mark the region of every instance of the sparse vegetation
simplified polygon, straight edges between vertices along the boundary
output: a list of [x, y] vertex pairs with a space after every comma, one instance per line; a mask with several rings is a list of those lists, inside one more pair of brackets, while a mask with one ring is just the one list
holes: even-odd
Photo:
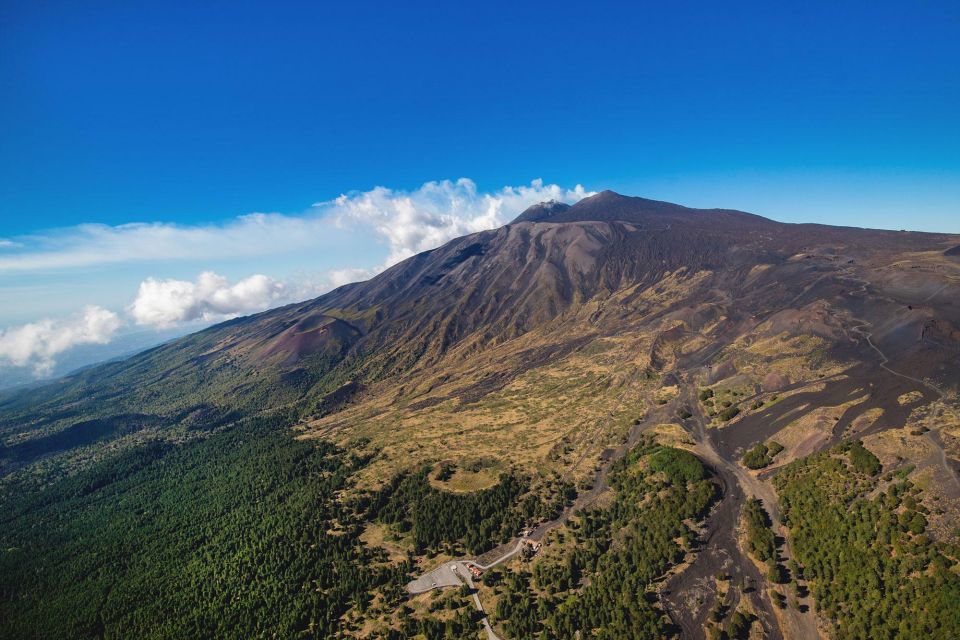
[[[661, 614], [647, 597], [641, 597], [683, 553], [675, 539], [692, 541], [693, 533], [684, 522], [701, 518], [715, 497], [717, 488], [708, 479], [708, 471], [696, 457], [686, 451], [658, 446], [647, 440], [614, 465], [611, 474], [611, 485], [617, 493], [610, 508], [588, 510], [568, 526], [577, 543], [575, 547], [556, 558], [538, 563], [533, 574], [509, 572], [505, 592], [498, 602], [496, 614], [509, 637], [524, 638], [540, 634], [548, 638], [571, 638], [579, 631], [582, 638], [662, 638], [667, 633]], [[533, 588], [546, 594], [540, 598], [532, 598]], [[589, 586], [582, 586], [581, 578], [589, 581]]]

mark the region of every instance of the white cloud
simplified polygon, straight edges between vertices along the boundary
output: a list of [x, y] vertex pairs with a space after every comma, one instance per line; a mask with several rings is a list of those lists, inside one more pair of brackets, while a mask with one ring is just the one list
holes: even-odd
[[199, 257], [210, 260], [277, 254], [300, 248], [315, 246], [332, 224], [314, 215], [300, 216], [256, 213], [238, 217], [226, 224], [187, 226], [164, 223], [133, 223], [116, 226], [86, 224], [17, 239], [24, 249], [0, 258], [0, 272], [30, 271], [81, 268], [97, 265], [145, 262], [195, 260]]
[[[500, 226], [533, 204], [550, 199], [570, 203], [592, 194], [579, 185], [570, 190], [537, 179], [528, 185], [481, 193], [470, 179], [424, 183], [418, 190], [406, 191], [378, 187], [364, 192], [350, 192], [333, 200], [314, 204], [308, 211], [295, 215], [255, 213], [238, 217], [226, 223], [188, 226], [165, 223], [136, 223], [117, 226], [90, 224], [12, 239], [1, 239], [0, 275], [46, 272], [102, 265], [202, 260], [207, 269], [218, 260], [270, 256], [288, 256], [298, 250], [308, 249], [324, 260], [324, 246], [329, 247], [335, 233], [366, 232], [372, 246], [378, 241], [386, 246], [378, 258], [375, 251], [349, 265], [313, 264], [303, 266], [308, 269], [335, 267], [281, 281], [259, 273], [231, 284], [226, 278], [211, 271], [202, 272], [195, 281], [149, 278], [142, 280], [127, 314], [134, 323], [163, 330], [192, 321], [212, 322], [259, 311], [288, 302], [311, 298], [333, 288], [370, 277], [413, 254], [436, 247], [456, 237]], [[79, 344], [106, 344], [127, 320], [101, 307], [91, 306], [68, 320], [42, 320], [0, 331], [0, 363], [33, 367], [37, 376], [52, 372], [57, 355]]]
[[331, 269], [327, 274], [325, 285], [319, 287], [327, 290], [339, 287], [343, 285], [368, 279], [374, 276], [379, 271], [378, 269], [358, 268]]
[[330, 201], [318, 203], [302, 214], [256, 213], [240, 216], [226, 223], [187, 226], [168, 223], [133, 223], [116, 226], [88, 224], [3, 241], [2, 247], [17, 248], [14, 252], [0, 256], [0, 273], [80, 268], [97, 265], [173, 261], [214, 260], [274, 255], [289, 255], [292, 251], [324, 247], [335, 228], [353, 227], [372, 231], [377, 238], [387, 243], [389, 253], [383, 265], [388, 266], [417, 252], [433, 248], [457, 236], [495, 227], [506, 222], [531, 204], [552, 199], [571, 203], [591, 194], [578, 185], [571, 190], [537, 180], [527, 186], [507, 187], [488, 193], [480, 192], [471, 180], [463, 178], [456, 181], [429, 182], [411, 192], [378, 187], [364, 192], [351, 192]]
[[572, 203], [592, 194], [579, 185], [572, 189], [566, 189], [554, 184], [544, 185], [542, 180], [534, 180], [529, 186], [507, 187], [492, 193], [480, 193], [472, 180], [462, 178], [456, 181], [428, 182], [416, 191], [406, 192], [379, 187], [369, 191], [343, 195], [333, 201], [315, 204], [316, 208], [326, 208], [334, 212], [340, 225], [362, 224], [373, 229], [378, 236], [387, 241], [390, 251], [384, 266], [389, 266], [419, 252], [437, 247], [456, 237], [497, 227], [507, 222], [531, 205], [547, 200]]
[[169, 329], [191, 321], [213, 322], [266, 309], [288, 300], [291, 293], [306, 294], [306, 289], [289, 290], [285, 284], [261, 274], [254, 275], [232, 284], [224, 277], [212, 272], [203, 272], [192, 282], [172, 279], [160, 280], [149, 278], [140, 283], [136, 298], [128, 309], [129, 319], [98, 306], [88, 306], [80, 313], [63, 320], [45, 319], [0, 331], [0, 366], [32, 367], [37, 378], [50, 375], [56, 365], [56, 356], [77, 346], [87, 344], [108, 344], [114, 337], [116, 332], [130, 320], [157, 329]]
[[32, 366], [37, 377], [48, 374], [54, 367], [57, 355], [75, 346], [85, 344], [106, 344], [111, 340], [114, 334], [122, 325], [122, 321], [116, 313], [97, 306], [88, 306], [82, 312], [70, 318], [61, 320], [45, 319], [19, 326], [0, 332], [0, 362], [4, 362], [17, 366]]
[[197, 320], [212, 321], [263, 310], [287, 299], [287, 289], [284, 284], [262, 274], [253, 275], [231, 285], [226, 278], [212, 272], [205, 272], [200, 274], [195, 282], [171, 279], [163, 280], [149, 278], [141, 283], [136, 298], [128, 310], [137, 324], [163, 328], [169, 328], [181, 323]]

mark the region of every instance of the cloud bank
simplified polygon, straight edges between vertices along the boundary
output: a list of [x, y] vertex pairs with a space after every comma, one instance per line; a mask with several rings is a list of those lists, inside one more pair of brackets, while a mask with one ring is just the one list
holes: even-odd
[[116, 226], [90, 224], [14, 238], [0, 238], [0, 275], [48, 273], [95, 266], [145, 264], [153, 271], [165, 263], [204, 260], [208, 266], [218, 260], [289, 255], [296, 250], [317, 250], [319, 256], [334, 233], [351, 232], [385, 246], [385, 258], [366, 264], [328, 265], [323, 275], [284, 281], [258, 273], [231, 284], [225, 277], [206, 270], [193, 281], [148, 277], [143, 280], [123, 316], [98, 306], [88, 306], [79, 314], [62, 320], [45, 319], [0, 331], [0, 363], [32, 368], [39, 377], [50, 373], [57, 355], [79, 344], [106, 344], [122, 326], [133, 324], [164, 330], [194, 321], [214, 322], [314, 296], [341, 285], [371, 277], [399, 261], [463, 235], [501, 226], [535, 203], [551, 200], [573, 203], [592, 194], [579, 185], [569, 189], [535, 180], [524, 186], [508, 186], [492, 192], [481, 192], [472, 180], [427, 182], [411, 192], [380, 187], [344, 194], [332, 200], [315, 203], [301, 214], [251, 213], [220, 224], [180, 225], [168, 223], [133, 223]]
[[[499, 226], [533, 204], [549, 199], [572, 203], [590, 194], [580, 184], [570, 190], [535, 179], [529, 186], [508, 186], [490, 193], [480, 192], [473, 180], [464, 179], [429, 182], [410, 192], [382, 187], [344, 194], [332, 200], [316, 203], [301, 214], [251, 213], [221, 224], [182, 225], [160, 222], [117, 225], [88, 224], [3, 240], [0, 273], [30, 272], [89, 267], [99, 265], [196, 260], [200, 256], [212, 260], [287, 254], [296, 250], [322, 247], [336, 228], [371, 233], [388, 246], [389, 253], [383, 266], [388, 266], [418, 252], [435, 247], [458, 236]], [[359, 265], [343, 265], [355, 269]]]
[[77, 346], [95, 344], [102, 345], [110, 343], [120, 329], [133, 323], [159, 330], [170, 329], [193, 321], [215, 322], [263, 310], [290, 300], [290, 293], [301, 293], [301, 289], [290, 289], [283, 283], [262, 274], [254, 275], [232, 284], [224, 277], [213, 272], [202, 272], [194, 282], [171, 279], [161, 280], [149, 278], [140, 284], [136, 297], [124, 316], [98, 306], [87, 306], [83, 311], [68, 318], [56, 319], [47, 318], [0, 331], [0, 366], [30, 367], [37, 378], [48, 376], [56, 366], [57, 356]]
[[472, 180], [462, 178], [456, 181], [428, 182], [414, 192], [395, 191], [381, 186], [366, 192], [343, 195], [332, 201], [314, 205], [319, 208], [327, 208], [336, 214], [338, 225], [345, 226], [359, 224], [370, 228], [389, 244], [390, 252], [383, 266], [389, 266], [422, 251], [434, 248], [456, 237], [497, 227], [515, 217], [529, 206], [547, 200], [554, 200], [573, 203], [591, 194], [580, 185], [568, 190], [554, 184], [544, 185], [542, 180], [535, 180], [529, 186], [507, 187], [493, 193], [480, 193]]
[[76, 346], [86, 344], [107, 344], [122, 325], [122, 321], [116, 313], [97, 306], [88, 306], [80, 313], [68, 319], [58, 320], [46, 319], [5, 330], [0, 335], [0, 362], [22, 367], [31, 366], [38, 377], [49, 374], [55, 365], [55, 356]]
[[149, 278], [140, 284], [137, 295], [129, 310], [134, 322], [162, 329], [171, 328], [181, 323], [199, 320], [218, 321], [242, 314], [264, 310], [286, 299], [287, 288], [283, 283], [261, 274], [251, 276], [231, 285], [225, 277], [212, 272], [205, 272], [200, 274], [195, 282], [174, 279], [160, 280]]
[[88, 224], [17, 238], [16, 247], [0, 255], [0, 273], [60, 270], [102, 265], [195, 260], [200, 256], [210, 260], [259, 256], [313, 246], [329, 223], [315, 217], [256, 213], [240, 216], [225, 224], [187, 226], [168, 223], [132, 223], [115, 226]]

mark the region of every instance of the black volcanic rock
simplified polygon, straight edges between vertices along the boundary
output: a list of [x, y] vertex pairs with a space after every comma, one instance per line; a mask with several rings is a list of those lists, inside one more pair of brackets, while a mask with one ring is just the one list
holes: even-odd
[[[897, 578], [928, 565], [936, 571], [904, 586], [914, 596], [893, 604], [927, 612], [942, 607], [915, 628], [942, 628], [954, 611], [937, 593], [960, 590], [935, 535], [952, 536], [960, 491], [947, 445], [950, 391], [960, 388], [960, 265], [942, 256], [960, 253], [960, 236], [779, 223], [739, 211], [697, 209], [605, 191], [570, 207], [553, 201], [527, 209], [514, 223], [447, 241], [367, 279], [311, 300], [216, 325], [122, 360], [20, 392], [0, 392], [0, 638], [149, 635], [170, 613], [194, 616], [178, 628], [194, 632], [221, 609], [222, 597], [244, 591], [251, 571], [219, 571], [257, 541], [257, 588], [249, 602], [272, 604], [285, 585], [324, 585], [324, 576], [348, 574], [360, 598], [387, 575], [390, 595], [405, 568], [383, 568], [384, 551], [364, 550], [357, 535], [385, 514], [444, 512], [460, 523], [460, 532], [432, 529], [408, 558], [484, 543], [490, 549], [534, 513], [539, 539], [612, 488], [640, 462], [639, 486], [628, 485], [628, 500], [655, 470], [657, 488], [684, 501], [684, 491], [698, 492], [704, 515], [711, 500], [709, 551], [665, 583], [669, 598], [660, 602], [678, 629], [702, 630], [706, 606], [695, 612], [686, 601], [719, 568], [717, 563], [758, 585], [751, 607], [766, 635], [780, 637], [775, 614], [760, 597], [769, 586], [737, 543], [738, 517], [759, 476], [748, 483], [741, 477], [743, 451], [765, 442], [786, 442], [786, 455], [809, 470], [800, 480], [788, 479], [801, 493], [823, 472], [833, 478], [828, 491], [809, 495], [824, 502], [822, 514], [869, 488], [850, 445], [831, 447], [854, 438], [873, 447], [873, 436], [887, 430], [905, 457], [891, 464], [883, 452], [887, 480], [919, 467], [942, 509], [928, 524], [917, 499], [909, 545], [897, 546], [899, 501], [877, 501], [891, 528], [860, 543], [896, 553]], [[344, 609], [318, 592], [273, 616], [284, 621], [277, 627], [241, 628], [234, 615], [227, 630], [286, 637], [308, 622], [316, 636], [333, 637], [351, 631], [338, 625], [345, 612], [351, 626], [354, 596], [334, 590]], [[434, 460], [483, 460], [481, 467], [503, 471], [498, 486], [456, 498], [429, 485]], [[589, 473], [589, 487], [544, 523], [538, 513], [523, 510], [563, 477]], [[701, 463], [690, 452], [657, 447], [652, 466], [627, 454], [646, 454], [656, 424], [678, 428], [686, 444], [696, 444]], [[135, 607], [147, 580], [174, 594], [145, 613]], [[33, 629], [48, 611], [71, 611], [64, 633]], [[431, 510], [424, 497], [449, 495], [458, 505]], [[115, 589], [105, 610], [102, 597], [90, 599], [106, 577]], [[928, 423], [936, 429], [921, 447], [906, 444], [905, 431], [920, 439]], [[563, 553], [589, 551], [597, 538], [564, 545]], [[832, 563], [847, 546], [842, 534], [828, 545]], [[202, 582], [207, 575], [234, 580], [211, 592]], [[647, 513], [677, 507], [671, 497], [655, 500]], [[859, 519], [836, 521], [860, 538]], [[858, 448], [875, 475], [880, 459]], [[706, 429], [708, 412], [725, 426]], [[133, 552], [144, 571], [125, 561]]]
[[958, 245], [944, 251], [944, 255], [949, 256], [960, 256], [960, 245]]
[[657, 224], [687, 224], [705, 222], [712, 224], [767, 226], [778, 224], [763, 217], [739, 211], [722, 209], [697, 209], [671, 203], [638, 197], [626, 196], [607, 190], [590, 197], [584, 198], [568, 209], [551, 217], [550, 222], [584, 222], [588, 221], [609, 222], [627, 222], [640, 225]]
[[515, 224], [523, 222], [534, 222], [547, 221], [557, 214], [568, 210], [571, 206], [564, 203], [551, 200], [533, 205], [520, 214], [520, 215], [510, 222], [510, 224]]
[[[868, 269], [871, 261], [883, 265], [902, 252], [926, 252], [958, 243], [957, 236], [780, 223], [748, 213], [723, 209], [698, 209], [605, 191], [570, 206], [553, 202], [532, 206], [511, 224], [463, 237], [398, 263], [370, 280], [343, 286], [320, 297], [218, 325], [119, 362], [93, 367], [12, 401], [33, 411], [44, 401], [52, 413], [69, 400], [83, 410], [95, 406], [118, 415], [146, 407], [169, 414], [184, 407], [214, 402], [230, 407], [242, 402], [260, 408], [281, 406], [313, 394], [325, 394], [349, 379], [374, 380], [411, 373], [437, 362], [459, 348], [466, 352], [523, 336], [558, 319], [580, 314], [589, 302], [610, 313], [623, 309], [607, 330], [616, 332], [616, 322], [633, 321], [627, 306], [668, 277], [681, 280], [685, 292], [668, 312], [719, 320], [733, 332], [738, 322], [753, 322], [773, 310], [798, 308], [813, 301], [843, 295], [835, 305], [848, 304], [861, 289], [856, 278], [879, 278]], [[945, 336], [960, 326], [960, 310], [952, 307], [937, 311], [948, 325]], [[928, 368], [938, 364], [939, 352], [931, 352]], [[12, 408], [0, 393], [0, 411]], [[902, 335], [920, 335], [912, 325]]]

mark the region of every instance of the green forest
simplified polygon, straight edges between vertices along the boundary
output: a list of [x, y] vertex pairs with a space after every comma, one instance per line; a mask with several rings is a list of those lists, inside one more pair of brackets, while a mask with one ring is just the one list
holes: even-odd
[[777, 548], [775, 535], [770, 526], [770, 519], [760, 500], [753, 498], [748, 498], [744, 506], [743, 513], [748, 544], [750, 553], [758, 560], [762, 562], [775, 564], [777, 559]]
[[436, 489], [431, 486], [428, 478], [430, 467], [426, 465], [416, 472], [400, 474], [373, 496], [368, 512], [370, 518], [393, 526], [400, 532], [411, 532], [415, 553], [419, 555], [429, 550], [437, 550], [445, 542], [449, 548], [476, 554], [508, 540], [521, 529], [526, 520], [522, 512], [512, 507], [527, 487], [528, 481], [511, 474], [504, 474], [499, 484], [488, 489], [466, 494], [456, 494]]
[[920, 490], [901, 474], [889, 474], [876, 497], [866, 495], [878, 487], [879, 460], [859, 443], [849, 443], [789, 464], [776, 476], [775, 483], [780, 496], [783, 519], [791, 531], [792, 545], [804, 577], [808, 580], [819, 611], [837, 622], [838, 637], [864, 640], [960, 638], [960, 576], [954, 570], [960, 548], [937, 543], [926, 534], [926, 509], [918, 499]]
[[363, 607], [375, 588], [399, 603], [409, 566], [385, 563], [377, 550], [368, 549], [358, 541], [359, 518], [333, 498], [368, 461], [323, 442], [297, 442], [290, 437], [288, 416], [277, 413], [183, 445], [151, 444], [125, 452], [48, 486], [31, 486], [29, 479], [7, 488], [0, 507], [0, 634], [4, 639], [87, 638], [329, 637], [337, 632], [340, 617], [349, 607]]
[[[369, 520], [391, 525], [396, 534], [410, 533], [415, 555], [444, 551], [454, 555], [479, 554], [514, 537], [523, 527], [556, 517], [576, 496], [576, 489], [571, 483], [558, 480], [549, 485], [530, 488], [530, 478], [511, 473], [501, 474], [499, 483], [490, 488], [469, 493], [454, 493], [434, 488], [428, 480], [432, 469], [429, 463], [412, 472], [401, 472], [371, 496], [362, 498], [361, 503]], [[449, 464], [440, 464], [437, 477], [442, 479], [450, 470]]]
[[380, 628], [379, 637], [467, 637], [479, 627], [476, 612], [462, 598], [455, 616], [410, 615], [404, 587], [413, 576], [412, 557], [391, 563], [382, 549], [365, 545], [359, 538], [368, 522], [386, 523], [399, 535], [409, 534], [416, 555], [448, 551], [477, 554], [517, 534], [524, 525], [556, 516], [575, 495], [573, 485], [560, 481], [532, 492], [529, 478], [507, 473], [490, 489], [464, 494], [438, 490], [429, 483], [430, 465], [395, 476], [376, 492], [353, 489], [352, 477], [373, 459], [374, 453], [359, 455], [366, 443], [356, 441], [346, 451], [324, 441], [297, 441], [288, 427], [297, 418], [293, 412], [253, 418], [177, 445], [159, 440], [122, 450], [72, 475], [27, 474], [5, 482], [0, 503], [0, 638], [160, 638], [339, 637], [356, 630], [352, 625], [366, 615], [395, 622]]
[[[283, 411], [242, 421], [177, 444], [157, 440], [121, 450], [68, 475], [20, 474], [4, 482], [0, 499], [0, 638], [330, 638], [355, 633], [366, 617], [378, 620], [374, 637], [434, 639], [475, 636], [480, 621], [465, 594], [442, 598], [425, 613], [409, 608], [404, 586], [414, 573], [413, 555], [481, 553], [533, 523], [554, 517], [576, 494], [568, 482], [531, 486], [531, 478], [508, 471], [489, 489], [462, 494], [440, 490], [431, 485], [432, 464], [398, 474], [373, 493], [355, 489], [353, 479], [375, 456], [362, 441], [342, 449], [326, 441], [295, 441], [289, 428], [298, 416]], [[820, 612], [837, 623], [837, 637], [871, 639], [960, 637], [960, 576], [954, 571], [960, 548], [932, 540], [919, 488], [906, 479], [911, 468], [883, 472], [879, 460], [857, 441], [788, 464], [774, 477], [796, 561], [788, 573], [777, 561], [777, 543], [762, 503], [748, 500], [742, 514], [750, 554], [769, 566], [774, 583], [800, 577], [808, 583]], [[664, 638], [676, 633], [656, 602], [653, 589], [696, 541], [690, 523], [701, 520], [720, 493], [707, 468], [692, 454], [644, 438], [609, 470], [610, 501], [579, 512], [557, 532], [568, 541], [519, 570], [500, 569], [486, 573], [483, 583], [499, 594], [492, 616], [509, 638]], [[379, 522], [412, 545], [407, 559], [391, 562], [385, 551], [360, 541], [367, 523]]]

